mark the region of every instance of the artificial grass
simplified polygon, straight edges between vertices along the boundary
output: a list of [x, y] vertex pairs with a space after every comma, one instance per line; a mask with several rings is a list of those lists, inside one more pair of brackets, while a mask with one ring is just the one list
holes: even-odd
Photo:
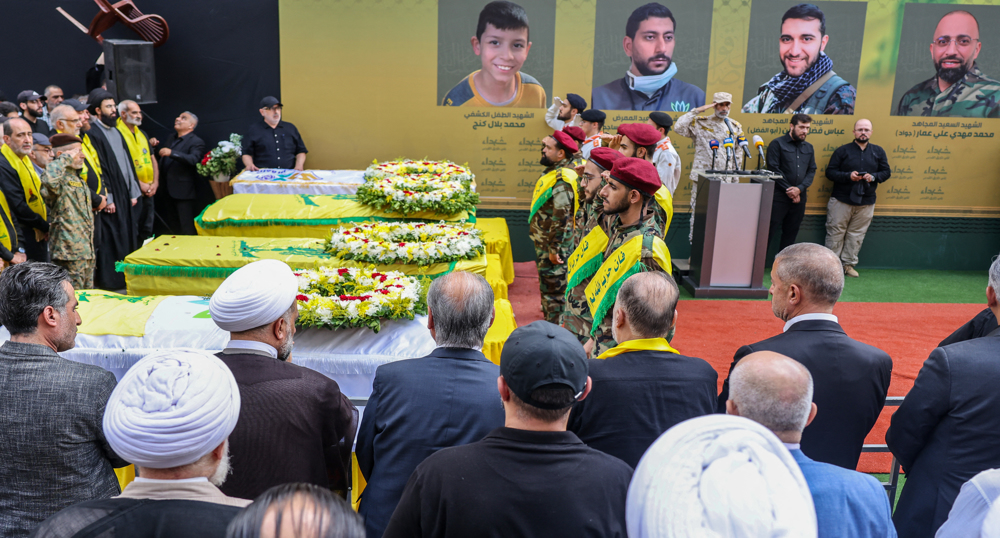
[[[840, 301], [845, 302], [942, 303], [981, 303], [985, 306], [985, 289], [988, 277], [988, 271], [950, 271], [916, 270], [868, 269], [859, 268], [860, 278], [847, 277]], [[770, 267], [764, 277], [763, 287], [770, 287]], [[682, 287], [680, 299], [693, 299], [690, 293]]]
[[[894, 511], [897, 502], [906, 480], [906, 475], [901, 473], [898, 477], [896, 496], [893, 502], [893, 506], [890, 508]], [[881, 482], [888, 482], [891, 475], [887, 473], [882, 474], [880, 473], [872, 473], [870, 474]]]

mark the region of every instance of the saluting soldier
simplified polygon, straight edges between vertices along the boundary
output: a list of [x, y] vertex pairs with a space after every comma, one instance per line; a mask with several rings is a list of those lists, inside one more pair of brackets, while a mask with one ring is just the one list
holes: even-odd
[[70, 273], [72, 286], [77, 290], [93, 288], [95, 257], [93, 245], [94, 224], [90, 190], [85, 177], [80, 177], [86, 161], [81, 139], [73, 135], [60, 133], [50, 137], [55, 156], [46, 169], [46, 174], [42, 176], [42, 196], [51, 209], [51, 225], [49, 245], [52, 262], [65, 268]]

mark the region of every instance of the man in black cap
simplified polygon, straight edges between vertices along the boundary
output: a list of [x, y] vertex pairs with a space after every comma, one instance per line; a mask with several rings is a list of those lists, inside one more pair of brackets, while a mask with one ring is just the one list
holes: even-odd
[[662, 183], [673, 195], [679, 183], [682, 170], [682, 164], [679, 155], [673, 146], [668, 135], [673, 122], [672, 116], [664, 112], [655, 111], [650, 113], [648, 123], [660, 132], [661, 138], [657, 144], [652, 157], [652, 162], [656, 167]]
[[581, 113], [578, 117], [580, 121], [579, 125], [586, 137], [581, 145], [580, 150], [585, 159], [589, 159], [591, 150], [601, 146], [601, 141], [604, 123], [607, 115], [602, 111], [594, 109], [588, 109]]
[[42, 118], [44, 114], [44, 105], [45, 97], [32, 90], [27, 90], [19, 93], [17, 100], [18, 105], [21, 110], [22, 117], [29, 123], [33, 133], [40, 133], [47, 136], [51, 133], [48, 125]]
[[586, 108], [587, 104], [585, 99], [579, 95], [572, 93], [568, 93], [565, 102], [557, 96], [553, 98], [553, 103], [548, 109], [545, 116], [546, 123], [555, 130], [560, 130], [567, 126], [579, 126], [579, 116]]
[[283, 105], [273, 95], [261, 99], [259, 111], [263, 118], [261, 122], [257, 122], [251, 125], [242, 141], [242, 161], [247, 171], [254, 171], [263, 168], [291, 168], [300, 171], [304, 170], [307, 149], [296, 127], [292, 124], [281, 120]]
[[383, 537], [625, 536], [625, 501], [632, 470], [626, 463], [584, 445], [575, 434], [565, 431], [572, 404], [585, 398], [591, 389], [587, 360], [579, 342], [568, 330], [544, 321], [537, 321], [512, 332], [502, 351], [497, 386], [504, 405], [505, 426], [492, 431], [481, 441], [460, 447], [446, 448], [429, 457], [415, 469]]

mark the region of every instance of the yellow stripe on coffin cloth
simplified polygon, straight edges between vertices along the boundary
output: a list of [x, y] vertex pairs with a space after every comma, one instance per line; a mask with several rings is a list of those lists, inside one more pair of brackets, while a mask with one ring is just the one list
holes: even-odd
[[[116, 269], [125, 274], [129, 295], [211, 295], [226, 277], [242, 266], [261, 259], [277, 259], [285, 262], [294, 269], [312, 269], [319, 266], [342, 267], [365, 267], [373, 264], [356, 262], [335, 258], [324, 251], [323, 240], [304, 238], [252, 238], [185, 236], [160, 236], [129, 255], [116, 265]], [[408, 275], [435, 277], [454, 271], [467, 271], [485, 276], [487, 263], [485, 255], [474, 259], [419, 267], [414, 264], [374, 265], [380, 271], [399, 271]]]
[[463, 211], [452, 215], [444, 215], [428, 212], [414, 213], [404, 217], [400, 214], [380, 211], [360, 203], [351, 195], [234, 194], [221, 199], [206, 208], [194, 221], [199, 235], [239, 237], [302, 237], [327, 238], [333, 226], [376, 221], [405, 221], [450, 222], [464, 221], [475, 222], [475, 214]]

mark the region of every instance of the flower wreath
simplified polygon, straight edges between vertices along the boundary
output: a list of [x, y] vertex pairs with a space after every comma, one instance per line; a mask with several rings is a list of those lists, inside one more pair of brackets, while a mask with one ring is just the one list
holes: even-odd
[[322, 267], [316, 270], [300, 271], [295, 273], [298, 278], [299, 290], [297, 297], [299, 313], [298, 325], [302, 327], [315, 327], [333, 329], [356, 327], [366, 327], [378, 334], [382, 319], [414, 319], [415, 314], [427, 314], [425, 287], [418, 278], [407, 276], [400, 272], [394, 271], [379, 273], [373, 267], [361, 268], [338, 268]]
[[455, 224], [443, 223], [375, 222], [360, 225], [352, 228], [342, 227], [333, 230], [325, 245], [325, 251], [341, 259], [380, 264], [416, 264], [421, 266], [475, 258], [486, 253], [481, 231], [466, 223]]
[[375, 162], [364, 172], [365, 183], [358, 188], [357, 198], [360, 202], [383, 211], [391, 211], [405, 215], [425, 211], [448, 215], [473, 210], [479, 201], [479, 196], [474, 190], [474, 176], [468, 168], [450, 162], [399, 160], [382, 163]]

